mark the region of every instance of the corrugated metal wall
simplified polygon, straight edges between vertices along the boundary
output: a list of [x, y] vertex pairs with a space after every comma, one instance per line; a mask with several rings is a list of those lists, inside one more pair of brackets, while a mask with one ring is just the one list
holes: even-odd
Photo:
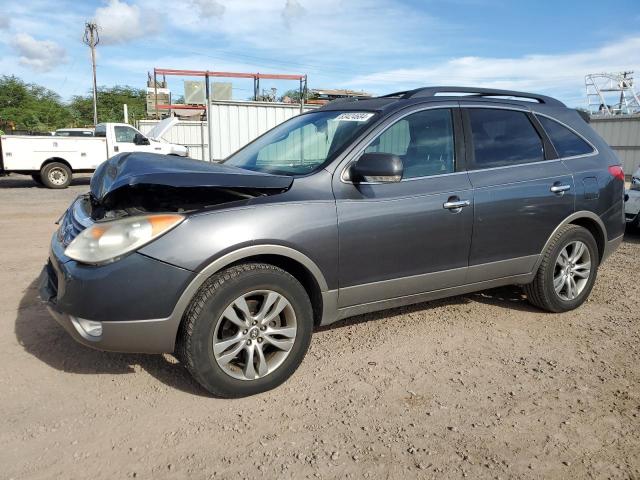
[[592, 118], [590, 124], [599, 134], [615, 151], [623, 163], [625, 173], [629, 175], [636, 171], [640, 166], [640, 116], [633, 115], [627, 117], [619, 116], [604, 118]]
[[[222, 160], [263, 133], [290, 118], [300, 113], [300, 105], [293, 105], [264, 102], [216, 102], [212, 104], [211, 114], [213, 122], [213, 160]], [[191, 158], [203, 160], [208, 160], [208, 135], [206, 122], [194, 121], [181, 121], [162, 137], [167, 141], [188, 146]], [[157, 120], [139, 120], [138, 125], [139, 130], [145, 134], [156, 124]], [[306, 111], [314, 107], [304, 107]]]

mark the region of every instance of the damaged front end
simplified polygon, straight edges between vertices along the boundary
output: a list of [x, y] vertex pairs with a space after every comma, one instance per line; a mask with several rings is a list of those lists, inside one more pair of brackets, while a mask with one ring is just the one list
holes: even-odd
[[293, 181], [291, 177], [261, 173], [223, 165], [173, 156], [134, 152], [116, 155], [98, 167], [91, 181], [90, 204], [91, 218], [95, 221], [145, 213], [160, 212], [191, 212], [226, 203], [250, 199], [261, 196], [277, 194], [289, 189]]
[[291, 177], [267, 174], [179, 157], [137, 152], [117, 155], [99, 166], [91, 180], [90, 193], [78, 197], [60, 219], [56, 238], [64, 249], [82, 232], [97, 222], [123, 219], [128, 217], [155, 214], [184, 214], [234, 202], [250, 202], [253, 198], [281, 193], [289, 189], [293, 181]]

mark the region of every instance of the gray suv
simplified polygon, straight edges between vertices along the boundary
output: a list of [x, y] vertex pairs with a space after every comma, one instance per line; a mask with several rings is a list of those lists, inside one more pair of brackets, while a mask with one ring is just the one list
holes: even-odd
[[308, 348], [314, 327], [355, 315], [511, 284], [521, 284], [530, 303], [549, 312], [564, 312], [582, 305], [593, 287], [599, 265], [621, 242], [624, 230], [624, 174], [614, 153], [577, 113], [551, 97], [520, 92], [434, 86], [360, 101], [337, 101], [294, 118], [272, 129], [218, 165], [143, 152], [116, 155], [96, 169], [88, 194], [78, 198], [61, 218], [41, 281], [41, 296], [54, 317], [82, 344], [103, 350], [153, 353], [174, 352], [203, 387], [219, 397], [238, 397], [265, 391], [283, 383], [300, 364]]

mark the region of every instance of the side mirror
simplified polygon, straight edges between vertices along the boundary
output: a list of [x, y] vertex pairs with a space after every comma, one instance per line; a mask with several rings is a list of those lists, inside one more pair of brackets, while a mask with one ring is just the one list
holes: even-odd
[[356, 183], [392, 183], [401, 182], [403, 175], [403, 162], [397, 155], [386, 153], [365, 153], [350, 167], [349, 174], [350, 180]]
[[148, 138], [139, 133], [136, 133], [134, 137], [133, 142], [135, 145], [150, 145], [150, 142]]

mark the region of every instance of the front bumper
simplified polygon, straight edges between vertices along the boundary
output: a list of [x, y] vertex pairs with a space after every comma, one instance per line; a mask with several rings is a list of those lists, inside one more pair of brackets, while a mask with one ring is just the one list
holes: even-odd
[[[184, 291], [196, 274], [189, 270], [183, 269], [138, 253], [133, 253], [115, 262], [100, 266], [83, 265], [64, 255], [64, 237], [57, 232], [52, 237], [49, 261], [42, 271], [40, 282], [40, 297], [53, 317], [79, 342], [90, 347], [102, 350], [125, 352], [152, 353], [173, 352], [180, 319], [173, 313]], [[99, 327], [90, 334], [81, 326], [93, 321]]]
[[57, 302], [56, 290], [52, 287], [56, 280], [52, 275], [51, 263], [43, 268], [39, 283], [40, 298], [53, 318], [77, 341], [82, 344], [95, 349], [118, 352], [145, 353], [169, 353], [174, 351], [178, 323], [171, 314], [165, 318], [137, 320], [99, 321], [102, 330], [98, 336], [89, 335], [82, 327], [81, 322], [82, 318], [68, 313], [61, 310]]

